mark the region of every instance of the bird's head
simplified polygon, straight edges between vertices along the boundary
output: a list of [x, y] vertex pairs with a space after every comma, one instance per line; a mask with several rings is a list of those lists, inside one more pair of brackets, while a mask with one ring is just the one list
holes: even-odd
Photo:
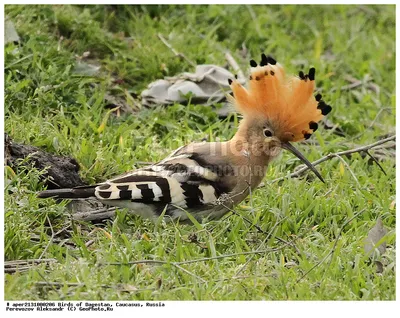
[[229, 97], [243, 117], [241, 134], [246, 134], [245, 138], [255, 140], [264, 144], [264, 148], [270, 150], [279, 147], [290, 151], [302, 161], [323, 181], [322, 177], [314, 167], [291, 143], [307, 139], [317, 130], [319, 121], [333, 109], [323, 101], [320, 94], [313, 95], [315, 87], [315, 68], [310, 68], [308, 74], [299, 71], [299, 76], [287, 76], [282, 66], [271, 57], [262, 54], [260, 63], [250, 60], [251, 70], [247, 89], [236, 80], [228, 80], [234, 95]]

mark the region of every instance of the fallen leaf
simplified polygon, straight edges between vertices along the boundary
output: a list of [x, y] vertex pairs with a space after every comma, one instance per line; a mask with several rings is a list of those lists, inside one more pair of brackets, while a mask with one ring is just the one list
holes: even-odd
[[108, 111], [107, 112], [103, 119], [101, 124], [98, 128], [97, 131], [99, 134], [103, 132], [105, 128], [109, 117], [111, 113], [115, 111], [121, 107], [118, 107], [120, 106], [116, 107]]
[[85, 63], [87, 62], [78, 61], [75, 66], [73, 70], [73, 74], [75, 74], [83, 76], [88, 76], [90, 77], [98, 75], [98, 74], [100, 70], [101, 66], [93, 64]]
[[379, 217], [374, 227], [370, 230], [366, 239], [364, 243], [364, 248], [365, 252], [370, 258], [374, 259], [374, 260], [386, 252], [386, 241], [384, 237], [388, 231], [384, 228], [382, 220]]
[[143, 106], [150, 106], [162, 104], [167, 105], [172, 104], [175, 102], [184, 103], [189, 101], [189, 96], [192, 103], [209, 105], [217, 102], [221, 102], [226, 99], [225, 90], [229, 90], [228, 79], [234, 78], [234, 75], [226, 69], [216, 65], [197, 65], [194, 73], [185, 72], [174, 77], [169, 77], [157, 80], [149, 85], [141, 94]]
[[339, 167], [340, 175], [343, 176], [345, 172], [344, 166], [342, 162], [340, 162]]
[[142, 239], [147, 240], [145, 241], [150, 241], [150, 239], [146, 233], [143, 233], [142, 235]]
[[10, 43], [13, 42], [19, 42], [20, 40], [20, 38], [14, 26], [13, 22], [8, 19], [7, 18], [5, 22], [4, 37], [4, 44]]
[[117, 290], [121, 291], [130, 292], [134, 292], [138, 290], [138, 288], [136, 286], [128, 284], [118, 284], [117, 286]]
[[377, 267], [377, 268], [376, 272], [378, 273], [382, 273], [383, 271], [383, 266], [382, 262], [378, 261], [375, 261], [375, 263]]

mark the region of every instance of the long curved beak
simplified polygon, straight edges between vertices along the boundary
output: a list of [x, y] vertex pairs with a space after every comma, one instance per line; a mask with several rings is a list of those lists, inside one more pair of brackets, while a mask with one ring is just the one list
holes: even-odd
[[288, 142], [286, 142], [281, 144], [281, 147], [287, 150], [288, 150], [301, 160], [304, 163], [308, 166], [323, 183], [325, 183], [324, 179], [322, 177], [318, 171], [316, 169], [304, 156], [301, 152], [296, 149], [293, 145]]

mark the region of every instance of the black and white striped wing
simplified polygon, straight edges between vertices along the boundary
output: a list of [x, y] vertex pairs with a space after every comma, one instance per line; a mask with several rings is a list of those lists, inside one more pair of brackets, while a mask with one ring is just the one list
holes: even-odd
[[99, 200], [107, 201], [111, 204], [120, 205], [117, 201], [125, 201], [124, 207], [129, 207], [128, 201], [132, 203], [132, 207], [136, 203], [150, 204], [164, 207], [169, 204], [185, 208], [197, 208], [206, 205], [215, 204], [220, 195], [229, 191], [220, 181], [217, 173], [211, 168], [199, 164], [197, 157], [193, 154], [182, 154], [171, 156], [156, 164], [147, 168], [137, 170], [131, 173], [109, 180], [95, 188], [95, 195]]

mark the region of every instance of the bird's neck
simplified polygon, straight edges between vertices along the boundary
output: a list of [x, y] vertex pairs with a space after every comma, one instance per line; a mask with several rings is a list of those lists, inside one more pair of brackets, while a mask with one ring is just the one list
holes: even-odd
[[252, 119], [244, 118], [240, 123], [237, 132], [229, 142], [232, 147], [240, 152], [246, 153], [258, 161], [268, 161], [269, 157], [275, 156], [264, 150], [266, 146], [264, 137], [259, 137], [255, 132], [255, 122], [252, 122]]
[[[237, 132], [231, 140], [227, 142], [229, 148], [234, 150], [235, 163], [240, 166], [247, 166], [249, 169], [248, 174], [251, 175], [251, 188], [257, 187], [265, 175], [269, 163], [277, 154], [265, 151], [265, 144], [263, 138], [252, 137], [250, 129], [252, 124], [249, 120], [243, 119], [240, 124]], [[246, 174], [245, 178], [247, 179], [248, 175]]]

